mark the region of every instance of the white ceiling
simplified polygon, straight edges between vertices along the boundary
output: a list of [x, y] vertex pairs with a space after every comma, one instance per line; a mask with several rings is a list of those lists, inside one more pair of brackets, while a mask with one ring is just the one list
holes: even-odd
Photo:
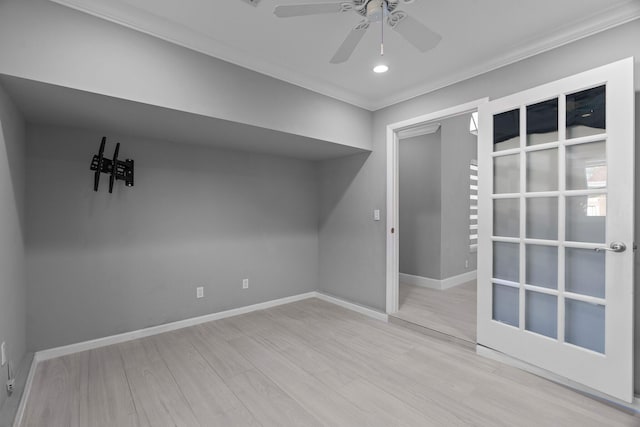
[[282, 4], [340, 2], [336, 0], [263, 0], [255, 7], [241, 0], [51, 0], [133, 28], [190, 48], [371, 110], [375, 110], [471, 77], [640, 17], [640, 0], [419, 0], [399, 7], [444, 37], [437, 49], [421, 54], [390, 28], [385, 28], [385, 60], [392, 68], [385, 75], [376, 75], [370, 70], [379, 60], [379, 26], [372, 25], [349, 61], [335, 66], [329, 61], [348, 33], [362, 18], [354, 12], [291, 18], [276, 18], [273, 13], [274, 6]]
[[0, 82], [29, 123], [78, 128], [97, 132], [96, 139], [103, 135], [124, 135], [180, 143], [203, 145], [219, 148], [262, 153], [314, 161], [330, 159], [365, 152], [358, 148], [258, 127], [125, 100], [49, 84], [0, 74]]

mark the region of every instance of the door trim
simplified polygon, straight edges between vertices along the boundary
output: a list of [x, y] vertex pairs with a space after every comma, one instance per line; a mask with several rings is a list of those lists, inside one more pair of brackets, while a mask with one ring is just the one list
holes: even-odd
[[386, 172], [387, 184], [386, 188], [387, 196], [386, 208], [387, 216], [386, 241], [386, 314], [392, 314], [397, 312], [399, 307], [399, 262], [398, 205], [398, 144], [400, 137], [408, 135], [417, 136], [429, 133], [432, 122], [442, 120], [459, 115], [476, 111], [479, 106], [488, 102], [490, 98], [482, 98], [473, 101], [387, 125], [386, 130], [387, 166]]

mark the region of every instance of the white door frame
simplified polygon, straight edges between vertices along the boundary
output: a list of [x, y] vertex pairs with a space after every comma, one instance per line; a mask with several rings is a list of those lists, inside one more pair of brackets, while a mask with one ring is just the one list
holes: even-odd
[[479, 106], [489, 101], [489, 98], [483, 98], [445, 109], [387, 125], [387, 199], [386, 206], [387, 218], [386, 241], [386, 314], [392, 314], [397, 312], [399, 308], [399, 254], [398, 211], [399, 207], [398, 200], [398, 144], [400, 139], [429, 133], [431, 125], [435, 122], [459, 115], [476, 111]]

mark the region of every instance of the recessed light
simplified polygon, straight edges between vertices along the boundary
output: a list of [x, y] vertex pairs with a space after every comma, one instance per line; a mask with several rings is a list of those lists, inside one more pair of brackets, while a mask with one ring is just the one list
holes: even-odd
[[390, 68], [386, 65], [381, 64], [374, 67], [373, 70], [376, 73], [384, 73], [388, 71], [389, 69]]

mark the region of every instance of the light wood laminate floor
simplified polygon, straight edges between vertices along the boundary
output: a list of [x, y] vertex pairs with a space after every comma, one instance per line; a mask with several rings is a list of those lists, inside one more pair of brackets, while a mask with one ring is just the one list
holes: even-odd
[[532, 375], [481, 357], [466, 349], [395, 325], [373, 320], [318, 299], [310, 299], [290, 304], [213, 322], [151, 337], [42, 362], [38, 365], [26, 410], [23, 426], [297, 426], [624, 426], [640, 426], [639, 418]]
[[477, 300], [476, 280], [444, 290], [437, 290], [401, 283], [399, 287], [399, 311], [393, 315], [403, 320], [473, 343], [476, 343], [476, 326]]

